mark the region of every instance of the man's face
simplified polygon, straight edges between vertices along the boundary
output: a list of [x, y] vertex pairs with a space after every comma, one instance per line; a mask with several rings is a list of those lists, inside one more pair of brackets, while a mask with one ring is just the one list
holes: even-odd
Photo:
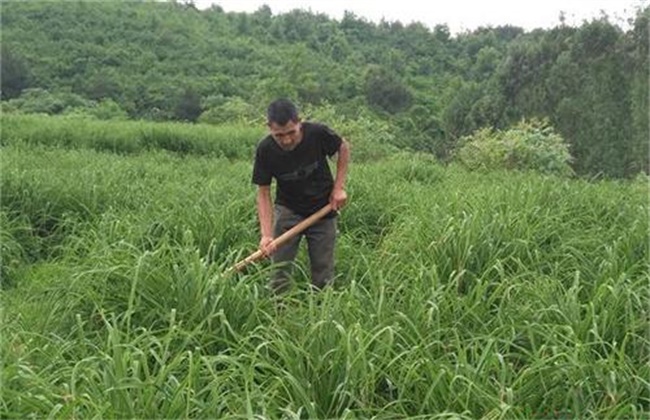
[[282, 149], [286, 151], [291, 151], [299, 144], [302, 138], [301, 124], [299, 120], [295, 121], [290, 120], [285, 125], [281, 126], [274, 122], [270, 122], [268, 125], [271, 136]]

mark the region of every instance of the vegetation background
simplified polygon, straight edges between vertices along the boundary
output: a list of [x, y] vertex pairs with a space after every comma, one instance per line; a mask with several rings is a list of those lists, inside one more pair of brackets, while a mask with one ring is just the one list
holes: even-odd
[[239, 121], [260, 125], [266, 104], [278, 95], [293, 98], [304, 108], [329, 104], [339, 116], [387, 123], [395, 132], [392, 141], [397, 147], [432, 153], [444, 161], [449, 160], [460, 138], [483, 128], [507, 129], [525, 118], [545, 119], [568, 144], [574, 171], [581, 176], [630, 177], [648, 170], [648, 8], [636, 10], [624, 29], [604, 16], [573, 28], [559, 21], [557, 27], [527, 32], [514, 26], [486, 27], [452, 36], [445, 24], [430, 28], [418, 23], [383, 22], [376, 24], [348, 12], [341, 20], [301, 10], [275, 15], [268, 6], [251, 13], [226, 13], [218, 6], [198, 11], [191, 2], [109, 1], [32, 2], [12, 1], [2, 3], [2, 103], [4, 113], [15, 110], [52, 114], [83, 113], [102, 118], [119, 118], [217, 123]]
[[[638, 10], [625, 30], [606, 19], [528, 32], [516, 27], [483, 28], [452, 37], [444, 25], [433, 28], [396, 22], [371, 23], [348, 13], [340, 22], [300, 10], [275, 16], [266, 6], [254, 13], [226, 13], [218, 7], [200, 12], [188, 2], [0, 2], [2, 10], [1, 231], [0, 418], [45, 418], [408, 418], [501, 419], [522, 418], [647, 419], [650, 414], [648, 183], [648, 9]], [[278, 302], [267, 291], [268, 260], [232, 276], [223, 272], [258, 244], [254, 186], [250, 182], [253, 151], [264, 132], [264, 107], [275, 96], [293, 97], [307, 117], [328, 123], [352, 141], [353, 159], [346, 188], [351, 198], [339, 220], [336, 283], [319, 295], [309, 292], [305, 251], [298, 255], [294, 289]]]

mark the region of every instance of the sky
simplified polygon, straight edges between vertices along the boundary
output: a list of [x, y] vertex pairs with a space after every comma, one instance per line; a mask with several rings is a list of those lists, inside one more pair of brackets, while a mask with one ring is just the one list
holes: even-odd
[[431, 29], [437, 24], [446, 24], [452, 34], [475, 29], [481, 26], [515, 25], [528, 30], [539, 28], [547, 29], [559, 25], [560, 13], [564, 13], [566, 24], [578, 26], [584, 21], [600, 17], [603, 10], [613, 22], [626, 29], [626, 20], [634, 15], [635, 8], [648, 5], [650, 0], [443, 0], [311, 0], [194, 0], [194, 4], [201, 9], [209, 8], [211, 4], [219, 5], [227, 12], [253, 12], [266, 3], [274, 15], [284, 13], [298, 8], [316, 13], [324, 13], [332, 18], [340, 20], [346, 10], [352, 12], [358, 17], [377, 23], [383, 19], [388, 22], [399, 21], [405, 24], [420, 22]]

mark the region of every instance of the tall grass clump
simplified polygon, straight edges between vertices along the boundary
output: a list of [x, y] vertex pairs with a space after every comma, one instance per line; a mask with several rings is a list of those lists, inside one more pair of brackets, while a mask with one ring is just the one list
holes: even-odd
[[250, 160], [184, 154], [157, 149], [125, 154], [16, 142], [3, 145], [2, 208], [3, 270], [1, 342], [2, 384], [1, 417], [204, 418], [262, 417], [267, 418], [646, 418], [650, 412], [648, 338], [648, 185], [640, 181], [587, 181], [513, 171], [469, 172], [458, 166], [441, 167], [425, 155], [403, 154], [352, 164], [348, 184], [350, 201], [339, 217], [336, 283], [319, 294], [309, 291], [306, 253], [299, 253], [292, 291], [278, 298], [265, 288], [272, 266], [265, 260], [240, 273], [225, 275], [226, 268], [255, 249], [259, 239]]
[[[44, 258], [62, 249], [61, 244], [83, 234], [94, 233], [93, 227], [109, 218], [128, 220], [134, 223], [127, 235], [142, 247], [155, 247], [156, 242], [165, 239], [179, 241], [189, 225], [196, 234], [196, 242], [204, 252], [211, 247], [217, 252], [227, 249], [233, 240], [254, 227], [254, 209], [249, 206], [252, 191], [246, 188], [249, 184], [249, 175], [245, 172], [248, 162], [234, 162], [221, 158], [197, 158], [190, 161], [172, 154], [158, 151], [128, 158], [81, 149], [70, 150], [46, 148], [42, 146], [29, 147], [23, 145], [4, 149], [4, 157], [7, 161], [2, 180], [3, 208], [10, 217], [26, 220], [37, 243], [23, 237], [26, 247], [32, 248], [39, 243], [44, 243], [40, 248], [32, 251]], [[231, 223], [232, 217], [247, 215], [250, 219], [243, 228]], [[51, 161], [57, 162], [56, 171], [52, 170]], [[216, 231], [222, 226], [226, 226], [225, 231]]]
[[25, 143], [31, 145], [41, 145], [69, 149], [83, 148], [122, 154], [130, 154], [154, 150], [165, 150], [183, 155], [193, 155], [223, 157], [231, 159], [247, 159], [253, 155], [254, 147], [264, 134], [264, 128], [239, 125], [226, 125], [217, 127], [205, 124], [190, 125], [179, 123], [158, 123], [142, 121], [105, 121], [73, 116], [58, 116], [11, 114], [3, 114], [0, 118], [3, 129], [1, 145], [9, 145]]

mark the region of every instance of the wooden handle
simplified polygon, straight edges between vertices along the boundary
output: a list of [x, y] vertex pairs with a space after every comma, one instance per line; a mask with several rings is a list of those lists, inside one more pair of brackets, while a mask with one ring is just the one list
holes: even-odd
[[[290, 229], [285, 232], [281, 235], [273, 240], [272, 243], [278, 248], [284, 245], [287, 241], [303, 231], [312, 225], [317, 221], [332, 211], [332, 205], [328, 204], [318, 211], [300, 222]], [[240, 271], [249, 264], [263, 258], [265, 255], [261, 250], [257, 250], [244, 259], [238, 262], [227, 270], [227, 273], [234, 271]]]

